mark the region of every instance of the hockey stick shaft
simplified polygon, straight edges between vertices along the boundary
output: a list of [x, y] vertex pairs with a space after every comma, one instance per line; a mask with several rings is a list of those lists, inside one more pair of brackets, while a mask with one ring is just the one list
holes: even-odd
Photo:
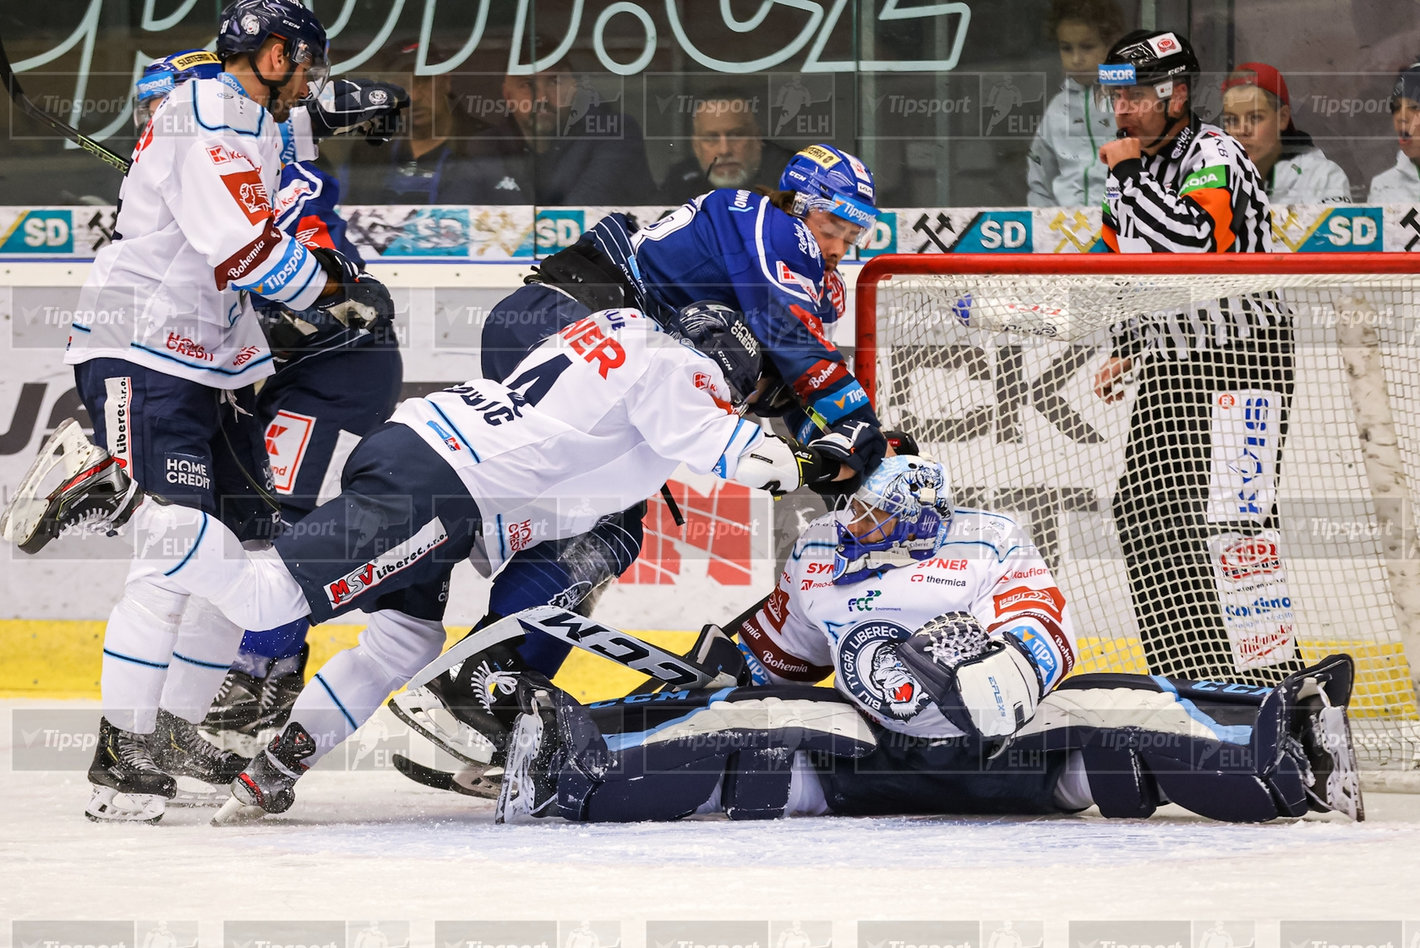
[[709, 685], [715, 674], [672, 652], [642, 640], [633, 635], [601, 624], [554, 606], [541, 606], [510, 615], [464, 638], [418, 672], [406, 686], [411, 689], [424, 685], [438, 675], [476, 654], [497, 644], [534, 632], [541, 632], [679, 688], [694, 688]]
[[26, 95], [19, 84], [2, 43], [0, 43], [0, 75], [11, 98], [25, 114], [47, 125], [65, 138], [74, 142], [81, 148], [126, 174], [130, 166], [129, 161], [38, 106]]

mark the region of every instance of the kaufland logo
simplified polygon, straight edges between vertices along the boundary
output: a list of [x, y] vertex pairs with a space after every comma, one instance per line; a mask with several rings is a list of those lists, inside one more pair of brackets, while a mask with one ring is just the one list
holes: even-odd
[[1120, 65], [1101, 65], [1098, 69], [1098, 81], [1102, 84], [1131, 85], [1137, 83], [1135, 68], [1133, 64], [1122, 64]]

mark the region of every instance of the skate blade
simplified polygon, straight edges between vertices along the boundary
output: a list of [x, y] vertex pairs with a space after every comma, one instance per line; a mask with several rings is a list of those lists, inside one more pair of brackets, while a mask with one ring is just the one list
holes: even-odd
[[255, 822], [266, 816], [268, 812], [263, 808], [253, 804], [246, 804], [234, 796], [230, 796], [211, 819], [211, 825], [217, 826], [226, 825], [243, 825]]
[[440, 702], [427, 688], [416, 688], [395, 695], [387, 701], [387, 705], [396, 717], [417, 733], [464, 764], [488, 766], [496, 749], [493, 743], [475, 729], [461, 721]]
[[[14, 492], [11, 502], [0, 516], [0, 537], [22, 546], [29, 544], [33, 540], [48, 507], [50, 492], [82, 471], [98, 456], [99, 451], [85, 436], [77, 421], [71, 418], [62, 422], [42, 445], [37, 457]], [[41, 494], [42, 485], [59, 465], [63, 465], [62, 475], [50, 489]]]
[[154, 794], [137, 794], [123, 793], [108, 787], [95, 786], [84, 815], [91, 821], [98, 823], [115, 822], [156, 824], [162, 819], [167, 801], [165, 797]]
[[169, 802], [169, 806], [178, 807], [195, 807], [216, 805], [224, 801], [229, 794], [228, 784], [213, 785], [193, 777], [176, 776], [177, 793]]

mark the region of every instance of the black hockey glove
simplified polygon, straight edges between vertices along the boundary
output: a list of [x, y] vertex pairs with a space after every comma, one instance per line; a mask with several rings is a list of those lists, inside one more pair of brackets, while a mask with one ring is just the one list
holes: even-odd
[[817, 449], [825, 455], [849, 466], [859, 475], [870, 473], [880, 464], [886, 452], [887, 442], [881, 430], [871, 421], [844, 419], [833, 424], [827, 433], [809, 441], [809, 446]]
[[355, 263], [333, 249], [312, 246], [309, 250], [315, 256], [329, 277], [340, 284], [335, 293], [318, 299], [315, 305], [346, 326], [367, 329], [383, 321], [387, 324], [394, 316], [394, 306], [388, 289], [379, 281], [359, 269]]
[[364, 79], [339, 79], [328, 83], [320, 98], [307, 102], [314, 138], [320, 138], [363, 132], [370, 143], [387, 142], [399, 132], [400, 111], [409, 105], [409, 97], [404, 89], [394, 84]]

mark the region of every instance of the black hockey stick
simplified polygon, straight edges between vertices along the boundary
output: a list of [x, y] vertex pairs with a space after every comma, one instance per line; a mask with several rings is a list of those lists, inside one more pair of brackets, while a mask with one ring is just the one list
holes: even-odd
[[36, 105], [22, 90], [14, 73], [2, 43], [0, 43], [0, 74], [11, 98], [25, 114], [47, 125], [65, 138], [78, 144], [81, 148], [126, 174], [130, 166], [129, 161]]

